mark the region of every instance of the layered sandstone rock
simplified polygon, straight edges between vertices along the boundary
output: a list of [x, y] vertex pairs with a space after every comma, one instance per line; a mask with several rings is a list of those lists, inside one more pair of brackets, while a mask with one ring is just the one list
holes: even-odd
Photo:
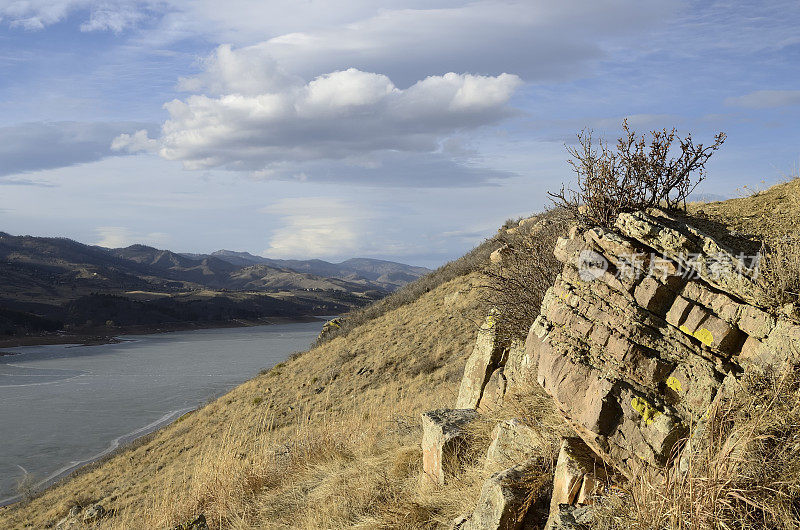
[[658, 211], [653, 215], [639, 213], [619, 215], [616, 233], [596, 228], [557, 242], [554, 255], [565, 264], [562, 273], [544, 298], [540, 315], [526, 340], [526, 355], [538, 382], [552, 397], [566, 419], [587, 444], [613, 466], [629, 477], [645, 471], [659, 473], [671, 462], [677, 443], [688, 436], [706, 415], [726, 377], [734, 377], [753, 363], [769, 364], [797, 357], [800, 344], [800, 325], [779, 321], [756, 305], [755, 282], [746, 259], [725, 248], [709, 236]]
[[[646, 473], [657, 478], [677, 462], [679, 471], [705, 441], [705, 422], [714, 403], [723, 395], [737, 392], [740, 376], [747, 370], [778, 368], [800, 360], [800, 324], [773, 315], [760, 306], [752, 260], [723, 245], [726, 238], [714, 237], [664, 212], [620, 214], [614, 230], [572, 228], [569, 238], [559, 239], [553, 253], [564, 264], [560, 275], [544, 297], [539, 314], [525, 341], [503, 346], [496, 343], [495, 314], [490, 314], [479, 333], [473, 353], [467, 363], [456, 406], [488, 413], [501, 405], [508, 390], [518, 385], [539, 383], [578, 436], [563, 441], [554, 475], [548, 529], [587, 528], [591, 525], [593, 496], [603, 493], [610, 481]], [[524, 516], [519, 483], [542, 442], [541, 434], [518, 419], [497, 424], [486, 459], [486, 472], [508, 466], [486, 480], [475, 511], [455, 522], [454, 528], [518, 528]]]

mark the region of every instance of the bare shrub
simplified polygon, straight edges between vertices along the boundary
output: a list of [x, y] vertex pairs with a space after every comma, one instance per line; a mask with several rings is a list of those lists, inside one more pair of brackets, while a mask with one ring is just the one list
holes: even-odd
[[773, 372], [747, 375], [743, 380], [743, 389], [728, 396], [712, 409], [708, 422], [706, 442], [690, 457], [687, 471], [683, 474], [672, 470], [665, 483], [642, 475], [625, 485], [620, 494], [605, 498], [598, 511], [600, 516], [599, 528], [651, 529], [708, 529], [727, 528], [750, 529], [760, 528], [793, 529], [800, 527], [800, 403], [800, 372], [795, 368], [779, 374]]
[[595, 145], [591, 130], [584, 129], [578, 136], [578, 147], [566, 147], [571, 158], [569, 162], [577, 176], [577, 191], [561, 189], [559, 193], [548, 193], [555, 203], [565, 208], [584, 224], [611, 227], [619, 213], [642, 210], [653, 207], [663, 206], [668, 209], [685, 208], [687, 198], [705, 177], [705, 164], [711, 156], [725, 142], [726, 136], [723, 132], [716, 134], [713, 145], [694, 144], [691, 133], [684, 138], [677, 136], [675, 129], [670, 130], [652, 131], [649, 142], [644, 136], [638, 137], [625, 120], [622, 125], [625, 134], [617, 140], [616, 151], [600, 140]]
[[505, 245], [502, 261], [485, 269], [483, 273], [488, 280], [486, 285], [488, 305], [498, 308], [498, 333], [500, 341], [507, 343], [514, 339], [524, 339], [537, 315], [545, 292], [554, 282], [561, 269], [561, 263], [552, 255], [556, 240], [567, 233], [569, 222], [567, 212], [562, 209], [554, 209], [539, 216], [539, 222], [528, 224], [514, 232], [501, 234], [497, 239], [498, 243]]
[[780, 307], [786, 304], [800, 304], [800, 236], [794, 235], [789, 235], [783, 237], [770, 239], [763, 244], [761, 252], [761, 260], [759, 266], [759, 283], [762, 291], [761, 296], [765, 305], [773, 307]]

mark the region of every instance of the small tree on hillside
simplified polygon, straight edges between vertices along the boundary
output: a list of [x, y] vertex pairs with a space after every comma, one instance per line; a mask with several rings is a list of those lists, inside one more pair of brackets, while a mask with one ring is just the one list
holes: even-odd
[[594, 142], [591, 130], [584, 129], [578, 136], [578, 145], [566, 147], [571, 158], [569, 162], [577, 176], [577, 191], [562, 187], [559, 193], [548, 193], [556, 205], [564, 207], [581, 222], [588, 225], [612, 226], [619, 213], [657, 207], [670, 209], [685, 208], [687, 198], [705, 178], [705, 164], [714, 152], [720, 148], [727, 136], [718, 132], [712, 145], [694, 144], [690, 133], [684, 139], [677, 136], [675, 129], [651, 132], [649, 142], [644, 136], [638, 137], [624, 119], [622, 126], [624, 135], [618, 139], [615, 151], [602, 141]]

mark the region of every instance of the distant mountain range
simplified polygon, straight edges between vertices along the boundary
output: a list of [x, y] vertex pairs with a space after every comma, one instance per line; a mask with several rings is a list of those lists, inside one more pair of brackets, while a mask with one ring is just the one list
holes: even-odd
[[169, 323], [284, 317], [319, 314], [336, 314], [370, 302], [427, 273], [429, 269], [386, 261], [358, 258], [335, 264], [320, 260], [278, 260], [259, 257], [248, 253], [222, 250], [209, 254], [182, 254], [141, 245], [112, 249], [83, 244], [64, 238], [15, 236], [0, 231], [0, 335], [35, 333], [65, 328], [84, 331], [99, 327], [153, 326]]
[[333, 263], [317, 259], [305, 260], [294, 260], [274, 259], [256, 256], [247, 252], [239, 252], [227, 250], [219, 250], [207, 255], [203, 254], [181, 254], [182, 256], [194, 259], [202, 259], [216, 258], [237, 266], [244, 267], [256, 265], [266, 265], [272, 268], [285, 269], [327, 278], [335, 278], [352, 282], [378, 286], [388, 290], [393, 290], [412, 281], [421, 276], [431, 271], [424, 267], [414, 266], [388, 261], [364, 258], [354, 258], [338, 263]]

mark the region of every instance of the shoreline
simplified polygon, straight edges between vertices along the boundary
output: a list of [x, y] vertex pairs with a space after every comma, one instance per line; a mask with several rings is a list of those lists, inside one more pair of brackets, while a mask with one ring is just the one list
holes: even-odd
[[[166, 414], [157, 420], [145, 426], [123, 435], [113, 440], [109, 446], [99, 453], [81, 461], [72, 462], [56, 471], [35, 485], [35, 498], [59, 483], [75, 474], [90, 471], [92, 464], [98, 464], [115, 455], [120, 451], [128, 450], [136, 443], [170, 425], [182, 417], [199, 409], [202, 405], [194, 407], [189, 407], [172, 411]], [[25, 500], [20, 494], [0, 500], [0, 509], [5, 509]]]
[[187, 322], [169, 323], [156, 326], [132, 326], [116, 329], [111, 333], [106, 334], [97, 330], [85, 333], [41, 335], [16, 337], [0, 337], [0, 357], [16, 355], [16, 352], [4, 351], [2, 349], [32, 346], [42, 346], [72, 344], [83, 346], [92, 346], [118, 343], [123, 342], [126, 335], [144, 335], [207, 329], [220, 329], [257, 326], [321, 321], [330, 318], [322, 315], [304, 315], [306, 316], [288, 317], [277, 316], [251, 320], [238, 319], [230, 321]]
[[[123, 451], [127, 451], [148, 440], [157, 433], [185, 416], [198, 410], [204, 406], [204, 402], [200, 402], [193, 406], [172, 410], [153, 422], [122, 435], [112, 440], [109, 446], [93, 456], [66, 464], [35, 484], [35, 492], [32, 498], [36, 498], [62, 482], [89, 471]], [[159, 328], [147, 331], [152, 334], [199, 329], [220, 329], [309, 322], [323, 322], [332, 317], [322, 315], [316, 316], [311, 315], [300, 317], [273, 317], [252, 321], [239, 320], [220, 323], [224, 325], [209, 326], [185, 325], [168, 329]], [[24, 504], [28, 499], [18, 494], [0, 500], [0, 511], [12, 509], [17, 505]], [[114, 339], [107, 342], [94, 342], [90, 345], [125, 342], [125, 339], [106, 338]], [[216, 399], [230, 391], [228, 389], [208, 399]], [[52, 342], [49, 344], [75, 344], [74, 337], [72, 342]], [[134, 332], [128, 330], [128, 334], [146, 334], [138, 329]], [[15, 355], [15, 352], [4, 352], [0, 351], [0, 355]], [[35, 339], [41, 337], [29, 337]]]

